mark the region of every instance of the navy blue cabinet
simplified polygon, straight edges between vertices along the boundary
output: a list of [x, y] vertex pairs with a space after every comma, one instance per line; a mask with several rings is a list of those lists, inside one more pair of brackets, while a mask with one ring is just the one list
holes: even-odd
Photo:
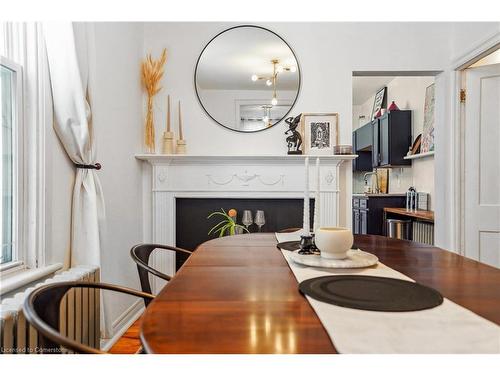
[[411, 110], [400, 110], [387, 113], [375, 120], [371, 123], [373, 135], [372, 154], [372, 167], [383, 167], [411, 165], [411, 160], [404, 159], [411, 145]]
[[411, 110], [401, 110], [388, 113], [353, 131], [353, 150], [359, 156], [353, 163], [353, 171], [372, 171], [373, 168], [411, 165], [411, 160], [404, 159], [411, 145], [411, 131], [412, 127], [411, 118]]

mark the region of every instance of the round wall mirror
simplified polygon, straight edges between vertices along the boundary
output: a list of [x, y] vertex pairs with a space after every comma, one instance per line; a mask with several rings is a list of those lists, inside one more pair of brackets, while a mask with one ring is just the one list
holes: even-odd
[[198, 98], [205, 111], [214, 121], [229, 129], [242, 132], [255, 132], [269, 128], [284, 119], [293, 107], [298, 96], [300, 87], [300, 71], [297, 59], [289, 45], [279, 36], [273, 32], [262, 27], [245, 25], [231, 28], [216, 35], [205, 47], [201, 53], [195, 69], [195, 85]]

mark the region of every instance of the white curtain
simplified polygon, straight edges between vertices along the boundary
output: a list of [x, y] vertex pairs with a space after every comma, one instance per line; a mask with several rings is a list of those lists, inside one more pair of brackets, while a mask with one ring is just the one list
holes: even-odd
[[[49, 67], [54, 109], [54, 128], [69, 157], [75, 164], [84, 165], [95, 165], [96, 159], [92, 127], [92, 118], [89, 97], [88, 56], [85, 43], [77, 53], [73, 23], [65, 23], [44, 23], [44, 31]], [[72, 203], [71, 246], [71, 266], [82, 265], [94, 265], [101, 266], [101, 257], [105, 212], [103, 194], [97, 171], [93, 169], [87, 169], [77, 168]]]

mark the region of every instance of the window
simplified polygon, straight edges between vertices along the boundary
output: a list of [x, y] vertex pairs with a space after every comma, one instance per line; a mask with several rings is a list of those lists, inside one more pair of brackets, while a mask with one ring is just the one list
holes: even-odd
[[2, 179], [0, 186], [0, 233], [2, 244], [0, 263], [0, 294], [5, 293], [26, 280], [30, 280], [30, 272], [36, 272], [37, 275], [47, 271], [55, 264], [45, 264], [45, 141], [46, 129], [51, 129], [53, 118], [49, 76], [41, 23], [30, 22], [0, 22], [0, 110], [2, 130], [0, 134], [0, 151], [2, 155], [0, 162], [0, 172]]
[[16, 265], [22, 260], [18, 245], [20, 221], [19, 198], [19, 193], [21, 173], [19, 173], [21, 150], [19, 139], [21, 134], [22, 124], [22, 100], [23, 96], [22, 87], [22, 71], [21, 66], [2, 56], [0, 62], [0, 82], [1, 120], [2, 130], [0, 134], [0, 146], [2, 158], [0, 165], [2, 180], [0, 187], [1, 233], [2, 250], [0, 256], [0, 265], [1, 269]]

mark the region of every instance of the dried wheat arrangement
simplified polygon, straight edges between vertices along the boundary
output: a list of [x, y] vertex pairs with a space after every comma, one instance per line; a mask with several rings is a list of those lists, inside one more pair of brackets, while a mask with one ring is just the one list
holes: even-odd
[[147, 105], [147, 110], [145, 128], [145, 143], [147, 152], [154, 153], [155, 151], [155, 134], [154, 125], [153, 102], [154, 97], [162, 88], [159, 83], [163, 76], [164, 72], [164, 65], [166, 61], [166, 49], [164, 49], [159, 59], [155, 61], [149, 53], [141, 65], [141, 72], [142, 84], [148, 96]]

